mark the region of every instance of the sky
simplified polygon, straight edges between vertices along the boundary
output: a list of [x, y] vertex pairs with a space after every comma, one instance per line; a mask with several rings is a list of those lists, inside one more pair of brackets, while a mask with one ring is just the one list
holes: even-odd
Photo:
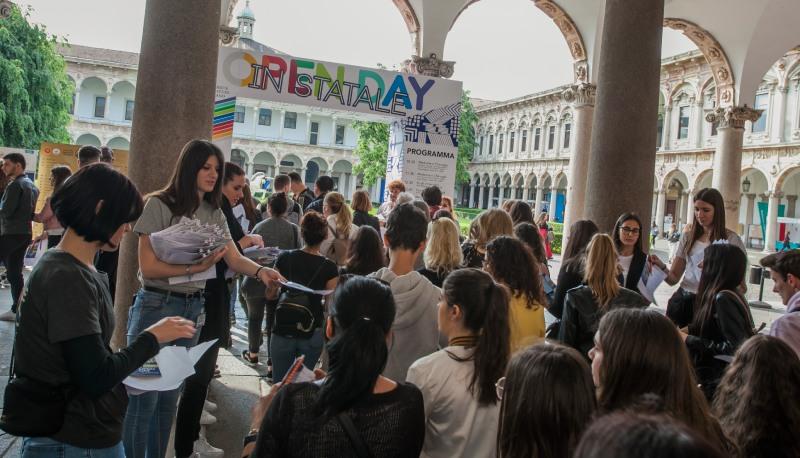
[[[572, 81], [572, 64], [565, 40], [551, 20], [528, 0], [483, 0], [469, 7], [459, 18], [448, 36], [443, 59], [456, 61], [453, 79], [461, 80], [474, 97], [492, 100], [505, 100], [549, 89]], [[392, 69], [411, 56], [412, 45], [403, 19], [391, 0], [252, 0], [250, 5], [256, 17], [254, 40], [291, 55], [373, 68], [379, 63]], [[31, 21], [45, 26], [49, 32], [76, 44], [135, 52], [139, 52], [144, 14], [145, 0], [81, 0], [67, 4], [62, 0], [14, 0], [21, 5], [32, 6]], [[662, 56], [673, 55], [697, 48], [678, 32], [665, 29]], [[236, 15], [244, 6], [244, 0], [239, 0]], [[502, 83], [497, 79], [502, 72]]]

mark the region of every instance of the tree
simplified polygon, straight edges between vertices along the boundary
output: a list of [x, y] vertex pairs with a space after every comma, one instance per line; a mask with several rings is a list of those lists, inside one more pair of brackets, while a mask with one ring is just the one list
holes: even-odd
[[18, 7], [12, 7], [11, 16], [0, 20], [0, 145], [11, 147], [38, 149], [41, 142], [69, 142], [69, 135], [66, 128], [70, 121], [69, 109], [74, 89], [67, 76], [63, 59], [56, 50], [57, 38], [47, 34], [43, 26], [29, 24], [30, 8], [23, 13]]
[[[365, 185], [372, 185], [385, 175], [390, 131], [388, 123], [356, 121], [353, 126], [357, 134], [358, 141], [354, 153], [360, 160], [354, 168], [355, 174], [362, 174]], [[458, 139], [459, 143], [456, 166], [456, 183], [464, 183], [470, 179], [467, 167], [472, 158], [475, 147], [475, 136], [474, 132], [477, 116], [470, 100], [468, 91], [463, 91], [461, 101], [461, 114], [459, 122]]]

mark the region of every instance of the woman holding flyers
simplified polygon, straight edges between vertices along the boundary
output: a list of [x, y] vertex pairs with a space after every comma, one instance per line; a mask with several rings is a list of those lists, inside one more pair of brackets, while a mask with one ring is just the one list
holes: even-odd
[[[184, 146], [168, 185], [148, 198], [141, 216], [133, 229], [139, 237], [139, 276], [142, 286], [137, 293], [129, 313], [128, 340], [132, 341], [142, 330], [166, 316], [179, 315], [196, 323], [201, 329], [206, 319], [203, 312], [205, 280], [193, 281], [178, 284], [170, 283], [169, 277], [192, 276], [212, 268], [222, 258], [233, 271], [256, 277], [269, 286], [282, 277], [275, 271], [258, 265], [240, 254], [230, 236], [226, 220], [220, 206], [224, 159], [220, 150], [210, 142], [203, 140], [192, 140]], [[180, 392], [180, 388], [172, 391], [131, 393], [124, 428], [124, 443], [126, 456], [130, 458], [164, 458]], [[150, 235], [178, 223], [184, 217], [196, 219], [205, 224], [214, 225], [229, 240], [226, 245], [197, 264], [185, 265], [168, 264], [157, 258], [150, 242]], [[181, 339], [175, 343], [184, 346], [195, 345], [198, 335], [191, 339]]]

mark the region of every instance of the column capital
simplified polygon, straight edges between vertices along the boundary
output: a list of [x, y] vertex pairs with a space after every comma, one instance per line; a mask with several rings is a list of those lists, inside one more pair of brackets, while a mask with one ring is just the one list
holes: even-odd
[[405, 60], [402, 64], [402, 70], [408, 73], [417, 74], [434, 77], [451, 78], [454, 72], [454, 61], [442, 61], [435, 53], [431, 53], [428, 57], [422, 57], [418, 55], [412, 55], [411, 59]]
[[596, 85], [588, 83], [580, 83], [567, 88], [562, 93], [562, 97], [566, 102], [571, 103], [577, 108], [584, 106], [594, 106], [595, 102], [596, 90], [597, 89]]
[[227, 45], [233, 43], [234, 39], [238, 37], [239, 35], [237, 27], [234, 27], [222, 25], [221, 24], [219, 32], [219, 38], [222, 44]]
[[738, 199], [727, 199], [729, 200], [724, 200], [724, 206], [726, 210], [731, 211], [738, 211], [740, 203]]
[[10, 16], [12, 11], [12, 9], [15, 5], [14, 3], [9, 0], [0, 0], [0, 18], [6, 18]]
[[785, 195], [786, 199], [790, 202], [794, 202], [797, 201], [798, 197], [797, 195]]
[[769, 191], [765, 194], [769, 198], [773, 198], [780, 199], [784, 197], [784, 193], [781, 191]]
[[760, 116], [763, 110], [750, 108], [746, 105], [742, 106], [719, 107], [706, 115], [706, 121], [712, 123], [719, 122], [719, 128], [732, 128], [743, 129], [745, 121], [755, 122]]

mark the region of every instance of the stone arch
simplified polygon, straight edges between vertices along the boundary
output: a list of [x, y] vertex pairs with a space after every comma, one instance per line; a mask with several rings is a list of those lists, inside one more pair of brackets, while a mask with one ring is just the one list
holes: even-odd
[[[761, 193], [769, 191], [773, 186], [769, 179], [770, 175], [760, 168], [753, 166], [744, 167], [741, 173], [741, 181], [743, 184], [746, 178], [749, 183], [748, 193]], [[786, 178], [790, 178], [787, 174]], [[744, 193], [743, 188], [742, 191]]]
[[103, 145], [100, 140], [96, 135], [89, 133], [85, 133], [78, 136], [75, 141], [75, 144], [83, 146], [88, 145], [99, 147]]
[[342, 159], [335, 162], [331, 170], [335, 173], [348, 173], [352, 172], [352, 163], [346, 160]]
[[527, 129], [530, 125], [530, 120], [527, 114], [524, 114], [520, 120], [519, 127], [521, 129]]
[[247, 170], [246, 166], [248, 161], [248, 156], [246, 152], [242, 150], [234, 147], [231, 151], [230, 162], [234, 163], [241, 167], [245, 170]]
[[262, 151], [253, 156], [252, 162], [254, 164], [253, 168], [254, 172], [260, 172], [264, 173], [269, 176], [274, 176], [276, 173], [276, 167], [277, 163], [276, 159], [273, 154], [267, 151]]
[[[326, 159], [316, 156], [306, 162], [307, 168], [313, 161], [317, 166], [319, 172], [324, 173], [330, 171], [330, 166]], [[312, 180], [312, 181], [316, 180], [316, 177]]]
[[673, 18], [664, 18], [664, 26], [681, 32], [691, 41], [695, 44], [704, 56], [711, 68], [716, 86], [716, 105], [721, 107], [732, 106], [736, 100], [735, 94], [734, 75], [727, 57], [722, 47], [712, 34], [695, 23], [683, 19]]
[[706, 187], [705, 183], [708, 183], [708, 186], [711, 186], [711, 178], [714, 170], [709, 168], [701, 171], [695, 176], [694, 181], [689, 191], [693, 194], [695, 193], [704, 187]]
[[[566, 190], [568, 185], [568, 181], [566, 173], [560, 170], [553, 180], [553, 189], [561, 189]], [[561, 185], [563, 181], [563, 187]]]
[[278, 167], [281, 173], [288, 173], [292, 171], [297, 171], [301, 170], [304, 166], [303, 162], [296, 154], [288, 153], [280, 158]]
[[666, 190], [672, 180], [675, 179], [682, 185], [684, 189], [688, 189], [690, 181], [687, 176], [681, 169], [675, 168], [667, 173], [663, 178], [658, 188], [659, 190], [664, 191]]
[[793, 165], [793, 166], [786, 168], [776, 179], [772, 188], [773, 191], [780, 192], [783, 190], [783, 186], [787, 183], [788, 180], [800, 173], [800, 165]]
[[480, 180], [480, 176], [477, 172], [472, 176], [471, 180], [471, 184], [478, 185], [482, 184], [481, 183]]
[[670, 91], [668, 100], [670, 105], [674, 106], [674, 102], [684, 96], [690, 98], [697, 97], [697, 89], [693, 85], [688, 82], [684, 82], [677, 85]]
[[128, 139], [120, 136], [111, 139], [107, 142], [107, 146], [115, 150], [119, 149], [122, 150], [129, 150], [130, 146], [130, 143]]

